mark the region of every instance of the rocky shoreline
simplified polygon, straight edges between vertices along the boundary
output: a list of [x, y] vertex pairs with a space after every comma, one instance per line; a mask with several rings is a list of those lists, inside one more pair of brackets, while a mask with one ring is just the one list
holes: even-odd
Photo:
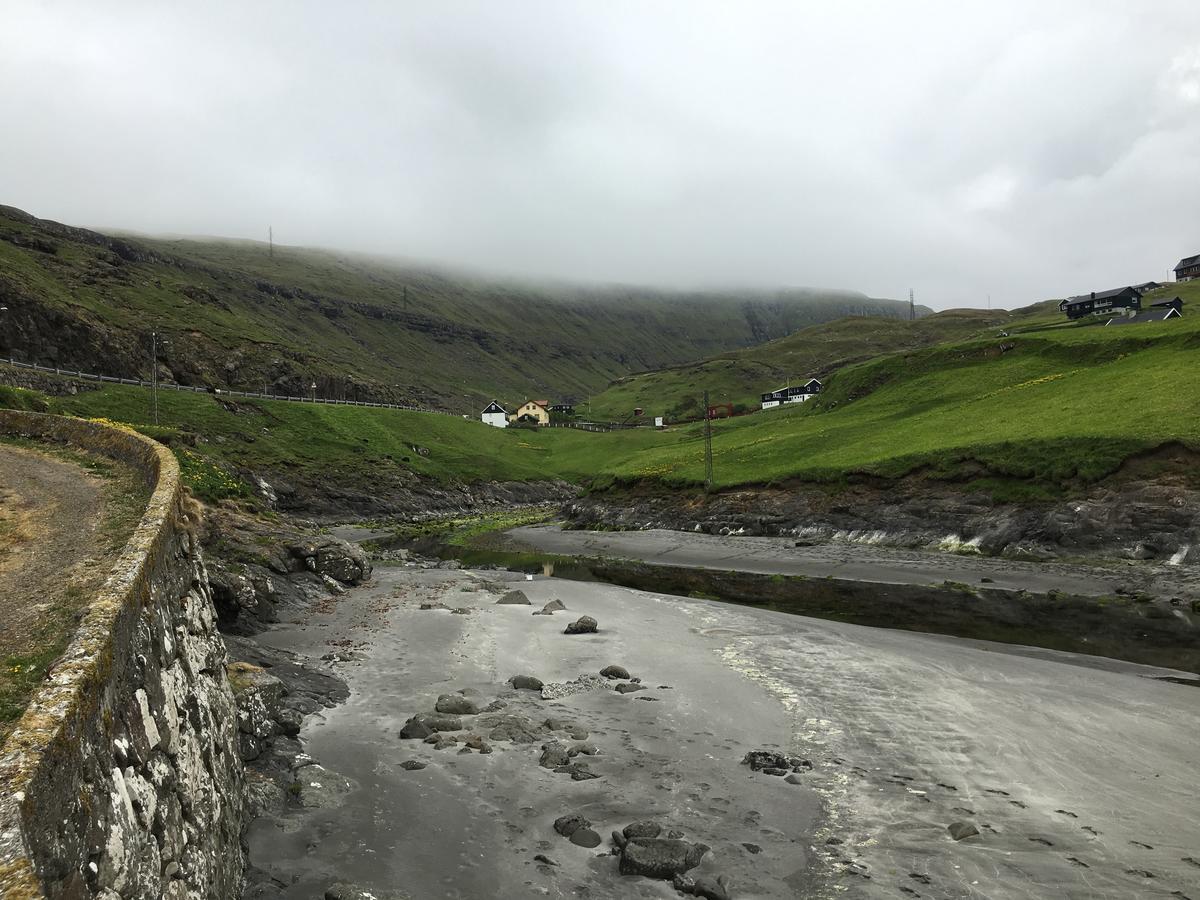
[[564, 503], [563, 515], [574, 528], [597, 530], [665, 529], [720, 535], [787, 536], [810, 542], [838, 541], [883, 546], [971, 551], [988, 555], [1037, 560], [1082, 557], [1151, 560], [1190, 565], [1200, 563], [1200, 485], [1195, 484], [1196, 458], [1191, 450], [1169, 447], [1134, 462], [1102, 484], [1075, 490], [1059, 500], [1000, 501], [989, 491], [917, 476], [877, 484], [866, 478], [848, 485], [794, 484], [722, 490], [709, 494], [633, 487], [593, 493]]

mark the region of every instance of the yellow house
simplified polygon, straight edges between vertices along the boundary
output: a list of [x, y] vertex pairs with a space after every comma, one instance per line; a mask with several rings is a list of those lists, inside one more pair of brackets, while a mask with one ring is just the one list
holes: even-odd
[[549, 425], [550, 415], [548, 409], [549, 400], [528, 400], [509, 416], [509, 422], [517, 422], [526, 416], [536, 420], [539, 426]]

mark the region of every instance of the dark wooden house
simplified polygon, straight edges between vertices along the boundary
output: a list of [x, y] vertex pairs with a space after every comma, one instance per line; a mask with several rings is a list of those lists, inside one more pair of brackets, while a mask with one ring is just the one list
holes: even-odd
[[1069, 319], [1076, 319], [1091, 315], [1110, 315], [1127, 310], [1140, 310], [1142, 293], [1135, 287], [1128, 286], [1065, 299], [1060, 304], [1060, 310], [1064, 312]]
[[1179, 263], [1174, 269], [1175, 278], [1177, 282], [1187, 281], [1200, 278], [1200, 253], [1183, 259]]

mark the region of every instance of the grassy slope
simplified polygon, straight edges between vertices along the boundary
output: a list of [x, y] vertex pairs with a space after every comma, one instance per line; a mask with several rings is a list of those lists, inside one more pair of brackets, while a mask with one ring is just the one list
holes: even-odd
[[790, 379], [794, 385], [815, 376], [823, 380], [836, 369], [886, 353], [919, 348], [951, 340], [962, 340], [981, 333], [992, 334], [1018, 321], [1027, 323], [1034, 319], [1008, 312], [964, 309], [941, 312], [912, 322], [878, 317], [845, 318], [808, 327], [790, 335], [757, 346], [723, 353], [702, 361], [619, 378], [603, 392], [591, 398], [591, 416], [602, 419], [624, 419], [636, 407], [642, 407], [648, 417], [676, 411], [681, 417], [699, 414], [703, 392], [708, 389], [712, 402], [757, 407], [761, 393], [784, 385]]
[[[1056, 327], [1061, 318], [1037, 309], [1018, 318], [1009, 338], [989, 337], [896, 353], [839, 370], [828, 380], [826, 394], [800, 408], [774, 410], [714, 424], [715, 477], [721, 487], [793, 478], [836, 481], [859, 472], [892, 478], [923, 467], [952, 478], [981, 464], [992, 474], [1023, 479], [1037, 489], [1103, 478], [1130, 455], [1176, 440], [1200, 449], [1200, 313], [1171, 322], [1123, 327]], [[165, 433], [149, 427], [146, 392], [116, 386], [51, 401], [58, 411], [120, 419], [172, 438], [175, 428], [206, 438], [184, 456], [193, 483], [211, 484], [219, 496], [224, 483], [205, 460], [261, 471], [360, 482], [394, 466], [438, 479], [532, 479], [562, 477], [577, 481], [650, 480], [691, 486], [703, 480], [702, 433], [700, 425], [596, 434], [559, 429], [500, 431], [463, 418], [394, 411], [275, 403], [247, 403], [230, 412], [209, 395], [163, 393], [161, 404]], [[1199, 284], [1170, 289], [1200, 310]], [[429, 448], [428, 457], [413, 453], [413, 445]]]
[[[277, 248], [272, 259], [263, 245], [247, 242], [129, 238], [119, 254], [90, 233], [32, 219], [0, 206], [0, 305], [9, 305], [10, 334], [0, 336], [0, 353], [77, 367], [102, 360], [125, 375], [145, 374], [148, 332], [154, 328], [170, 339], [161, 356], [176, 378], [186, 383], [299, 392], [315, 377], [324, 396], [356, 396], [402, 400], [467, 412], [494, 396], [513, 403], [527, 396], [581, 397], [629, 371], [669, 365], [752, 344], [852, 312], [901, 313], [904, 305], [840, 291], [721, 292], [705, 293], [501, 282], [398, 265], [361, 256], [295, 248]], [[67, 316], [65, 323], [34, 315], [36, 306]], [[28, 244], [40, 241], [55, 253], [42, 252]], [[97, 328], [106, 331], [100, 339], [87, 336]]]

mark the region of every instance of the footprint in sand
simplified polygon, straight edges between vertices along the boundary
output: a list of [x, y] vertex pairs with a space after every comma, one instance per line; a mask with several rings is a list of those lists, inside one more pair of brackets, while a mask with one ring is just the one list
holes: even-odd
[[1080, 867], [1087, 868], [1091, 868], [1088, 864], [1082, 861], [1075, 857], [1067, 857], [1067, 860], [1074, 865]]
[[1147, 870], [1142, 870], [1132, 868], [1124, 870], [1126, 874], [1132, 875], [1148, 879], [1157, 878], [1156, 874]]
[[1149, 850], [1154, 850], [1153, 846], [1139, 841], [1134, 840], [1130, 840], [1129, 843], [1136, 846]]
[[1086, 826], [1081, 826], [1082, 830], [1083, 830], [1093, 835], [1098, 836], [1102, 833], [1090, 826]]
[[1017, 800], [1010, 800], [1009, 803], [1021, 809], [1025, 809], [1029, 807], [1024, 802]]
[[1063, 809], [1056, 809], [1055, 811], [1056, 813], [1065, 815], [1069, 817], [1077, 819], [1078, 818], [1077, 814], [1067, 810]]
[[984, 789], [986, 793], [1003, 796], [1011, 796], [1007, 791], [999, 789]]
[[957, 792], [957, 787], [947, 784], [938, 782], [936, 786], [940, 787], [947, 790]]

